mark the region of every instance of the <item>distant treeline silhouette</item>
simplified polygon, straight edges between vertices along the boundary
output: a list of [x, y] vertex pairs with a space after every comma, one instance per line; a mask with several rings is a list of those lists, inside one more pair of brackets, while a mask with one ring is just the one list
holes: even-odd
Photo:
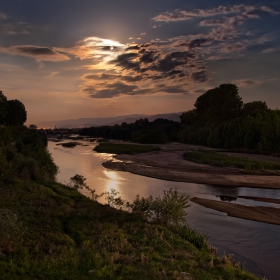
[[80, 134], [95, 137], [99, 137], [143, 143], [165, 143], [171, 141], [179, 141], [183, 143], [197, 144], [202, 145], [219, 148], [225, 148], [255, 152], [276, 153], [280, 153], [280, 112], [278, 109], [274, 110], [268, 108], [266, 102], [258, 101], [243, 103], [242, 99], [239, 95], [237, 86], [233, 84], [221, 84], [220, 86], [209, 90], [197, 98], [193, 109], [181, 114], [181, 123], [163, 119], [160, 119], [150, 122], [146, 119], [141, 119], [131, 124], [123, 123], [120, 125], [95, 127], [85, 128], [81, 130]]
[[155, 120], [151, 122], [146, 118], [140, 119], [133, 123], [129, 124], [125, 122], [120, 125], [117, 124], [113, 126], [107, 126], [93, 127], [81, 129], [80, 134], [83, 135], [87, 135], [93, 137], [99, 137], [118, 140], [122, 140], [135, 142], [142, 143], [148, 143], [152, 144], [159, 143], [166, 143], [170, 141], [178, 141], [178, 133], [181, 127], [180, 123], [170, 120], [160, 118]]

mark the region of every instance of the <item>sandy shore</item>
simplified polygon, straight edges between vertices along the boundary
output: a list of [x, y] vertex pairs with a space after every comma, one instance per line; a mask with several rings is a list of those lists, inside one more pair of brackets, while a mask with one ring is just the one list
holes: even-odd
[[280, 208], [264, 207], [253, 207], [247, 206], [226, 202], [217, 201], [195, 197], [190, 200], [193, 202], [203, 206], [209, 208], [223, 212], [227, 213], [230, 216], [245, 219], [262, 222], [278, 225], [280, 225]]
[[[223, 186], [232, 186], [260, 188], [280, 189], [280, 176], [274, 175], [268, 175], [264, 173], [252, 174], [247, 174], [243, 171], [237, 168], [221, 167], [212, 166], [204, 164], [199, 164], [188, 161], [183, 158], [184, 152], [203, 148], [199, 146], [189, 145], [174, 143], [169, 143], [171, 144], [159, 145], [162, 151], [131, 155], [118, 155], [114, 156], [115, 160], [104, 162], [102, 166], [115, 170], [125, 171], [144, 176], [173, 181], [207, 184]], [[254, 159], [276, 162], [280, 162], [280, 158], [264, 155], [242, 154], [235, 154], [238, 156], [242, 156]], [[205, 147], [205, 149], [210, 149], [212, 148]]]

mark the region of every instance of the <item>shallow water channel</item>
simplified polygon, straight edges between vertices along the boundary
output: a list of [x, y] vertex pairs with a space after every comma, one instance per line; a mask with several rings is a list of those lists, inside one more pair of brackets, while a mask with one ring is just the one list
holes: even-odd
[[[49, 142], [48, 145], [49, 150], [55, 162], [59, 167], [60, 171], [57, 176], [57, 181], [64, 183], [69, 183], [69, 179], [76, 174], [84, 175], [87, 179], [86, 183], [98, 194], [112, 189], [116, 189], [124, 200], [132, 201], [137, 194], [144, 197], [148, 197], [149, 195], [158, 196], [162, 195], [164, 190], [175, 188], [181, 193], [185, 193], [193, 197], [198, 197], [219, 200], [239, 196], [254, 196], [276, 198], [280, 199], [280, 190], [237, 187], [221, 187], [199, 184], [166, 181], [137, 175], [126, 172], [115, 171], [104, 168], [102, 164], [104, 161], [112, 159], [113, 155], [105, 154], [99, 154], [91, 150], [97, 145], [94, 143], [83, 141], [78, 141], [89, 146], [81, 146], [79, 145], [74, 148], [65, 148], [54, 142]], [[245, 269], [259, 276], [265, 276], [270, 280], [278, 280], [280, 271], [280, 226], [230, 217], [223, 213], [192, 203], [191, 207], [187, 208], [188, 214], [187, 219], [189, 224], [198, 231], [203, 232], [210, 237], [210, 242], [217, 250], [219, 255], [228, 254], [233, 254], [234, 259], [244, 263]], [[251, 206], [263, 206], [280, 207], [275, 204], [260, 202], [239, 198], [230, 203], [238, 203]]]

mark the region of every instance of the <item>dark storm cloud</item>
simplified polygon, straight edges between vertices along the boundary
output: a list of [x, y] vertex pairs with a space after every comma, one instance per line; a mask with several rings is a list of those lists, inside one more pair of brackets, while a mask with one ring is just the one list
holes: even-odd
[[71, 59], [67, 56], [63, 54], [57, 52], [49, 48], [45, 47], [34, 46], [26, 45], [17, 45], [19, 46], [1, 47], [0, 48], [0, 52], [7, 53], [13, 55], [19, 55], [26, 56], [34, 58], [39, 61], [41, 60], [44, 61], [54, 61], [52, 62], [68, 60]]

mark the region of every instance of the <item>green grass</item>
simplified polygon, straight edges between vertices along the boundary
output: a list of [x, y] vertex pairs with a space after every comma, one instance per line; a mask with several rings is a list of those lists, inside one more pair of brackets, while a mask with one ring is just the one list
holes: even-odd
[[101, 153], [123, 154], [133, 154], [149, 152], [154, 151], [160, 151], [160, 148], [155, 146], [149, 145], [143, 145], [127, 144], [123, 144], [105, 143], [101, 143], [93, 149], [95, 151]]
[[170, 228], [146, 222], [138, 216], [97, 203], [83, 196], [77, 190], [52, 182], [18, 181], [14, 184], [6, 185], [0, 183], [0, 228], [6, 228], [0, 231], [0, 270], [1, 280], [58, 279], [72, 280], [77, 279], [138, 279], [183, 279], [181, 272], [189, 273], [196, 280], [213, 279], [258, 279], [237, 267], [236, 263], [227, 262], [214, 254], [206, 239], [200, 234], [187, 227], [183, 227], [179, 229]]
[[218, 153], [214, 151], [206, 150], [200, 150], [196, 151], [186, 152], [184, 155], [185, 159], [198, 163], [202, 163], [207, 164], [224, 167], [235, 167], [250, 171], [280, 171], [280, 163], [269, 162], [256, 160], [252, 160], [244, 157], [235, 157], [222, 154]]

